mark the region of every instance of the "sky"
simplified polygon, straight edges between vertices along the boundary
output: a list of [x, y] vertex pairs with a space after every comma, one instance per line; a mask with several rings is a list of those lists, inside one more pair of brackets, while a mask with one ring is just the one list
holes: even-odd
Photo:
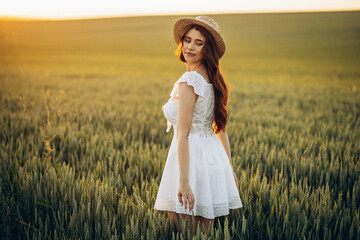
[[99, 0], [91, 0], [0, 0], [0, 17], [7, 17], [40, 18], [49, 19], [60, 19], [81, 18], [104, 17], [139, 15], [156, 15], [179, 14], [218, 13], [275, 12], [314, 11], [360, 10], [360, 0], [216, 0], [183, 0], [179, 1], [167, 0]]

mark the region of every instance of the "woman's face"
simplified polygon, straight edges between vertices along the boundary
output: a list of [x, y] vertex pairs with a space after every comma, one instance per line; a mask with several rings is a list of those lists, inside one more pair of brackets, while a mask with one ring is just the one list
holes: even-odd
[[191, 28], [185, 35], [183, 41], [182, 53], [187, 63], [195, 63], [200, 61], [201, 63], [203, 56], [202, 51], [204, 47], [205, 43], [205, 38], [199, 31], [194, 28]]

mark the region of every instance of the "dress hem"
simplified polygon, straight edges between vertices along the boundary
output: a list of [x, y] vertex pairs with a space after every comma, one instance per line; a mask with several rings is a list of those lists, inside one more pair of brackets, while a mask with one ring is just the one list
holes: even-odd
[[[160, 211], [167, 211], [174, 212], [178, 214], [184, 214], [192, 216], [192, 213], [186, 212], [180, 212], [176, 211], [176, 208], [175, 210], [171, 209], [166, 209], [156, 208], [154, 207], [155, 210]], [[204, 215], [198, 214], [194, 214], [194, 216], [200, 216], [207, 219], [214, 219], [218, 217], [228, 216], [230, 213], [230, 211], [227, 211], [227, 213], [226, 213], [212, 217], [202, 216]], [[229, 210], [231, 209], [232, 210], [239, 209], [243, 207], [241, 204], [239, 207], [229, 207]]]
[[194, 214], [194, 216], [200, 216], [209, 219], [213, 219], [217, 217], [226, 216], [224, 215], [229, 215], [229, 210], [232, 209], [238, 209], [243, 207], [241, 201], [237, 201], [228, 203], [220, 204], [216, 207], [207, 207], [199, 205], [195, 205], [192, 211], [187, 210], [177, 202], [163, 200], [159, 200], [154, 204], [154, 209], [160, 211], [168, 211], [175, 212], [179, 214], [185, 214], [190, 215]]

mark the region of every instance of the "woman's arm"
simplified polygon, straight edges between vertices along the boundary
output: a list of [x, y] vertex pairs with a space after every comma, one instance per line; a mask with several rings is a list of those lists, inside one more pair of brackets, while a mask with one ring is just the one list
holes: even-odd
[[231, 166], [234, 178], [237, 188], [238, 189], [239, 189], [239, 185], [238, 180], [235, 174], [232, 164], [231, 160], [231, 156], [230, 145], [228, 137], [226, 130], [227, 129], [222, 129], [217, 135], [221, 142], [224, 147], [225, 150], [228, 156], [230, 165]]
[[233, 171], [233, 166], [231, 160], [231, 156], [230, 145], [228, 137], [226, 130], [227, 129], [223, 129], [218, 133], [217, 134], [217, 135], [221, 142], [228, 156], [230, 165]]
[[187, 199], [189, 202], [189, 210], [193, 209], [195, 199], [194, 198], [189, 182], [189, 151], [188, 136], [190, 131], [192, 120], [193, 113], [195, 104], [197, 97], [192, 86], [187, 85], [187, 83], [179, 83], [179, 100], [178, 109], [177, 130], [178, 154], [179, 173], [180, 175], [179, 182], [178, 199], [180, 203], [185, 204], [185, 210], [187, 207]]

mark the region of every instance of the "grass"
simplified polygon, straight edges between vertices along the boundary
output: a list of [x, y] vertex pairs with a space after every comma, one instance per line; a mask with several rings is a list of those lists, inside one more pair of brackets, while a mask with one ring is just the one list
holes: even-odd
[[[71, 238], [92, 239], [169, 239], [189, 238], [189, 232], [180, 233], [172, 231], [163, 213], [153, 210], [155, 200], [172, 135], [165, 132], [166, 122], [161, 107], [168, 99], [172, 85], [185, 70], [174, 54], [176, 47], [172, 38], [172, 26], [179, 16], [139, 17], [62, 21], [22, 21], [0, 20], [0, 239], [67, 239]], [[323, 12], [319, 13], [298, 13], [219, 15], [212, 16], [220, 25], [227, 49], [222, 61], [223, 70], [231, 88], [228, 130], [235, 171], [239, 180], [240, 194], [244, 207], [230, 212], [229, 216], [218, 219], [210, 234], [210, 239], [359, 239], [360, 169], [359, 119], [360, 111], [360, 12]], [[204, 238], [203, 233], [198, 233], [197, 238]]]

